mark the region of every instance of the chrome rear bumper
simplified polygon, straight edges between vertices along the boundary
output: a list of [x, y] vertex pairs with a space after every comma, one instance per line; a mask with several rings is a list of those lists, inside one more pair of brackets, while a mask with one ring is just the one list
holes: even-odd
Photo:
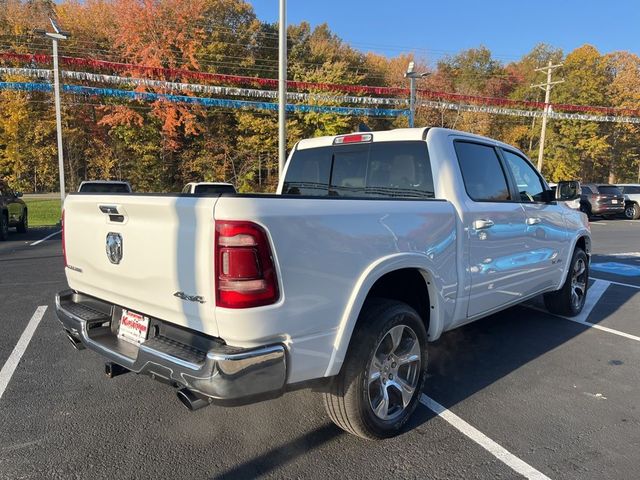
[[151, 319], [149, 339], [138, 345], [119, 339], [116, 334], [120, 308], [116, 306], [71, 290], [66, 290], [56, 294], [56, 313], [66, 332], [77, 348], [83, 346], [132, 371], [182, 386], [211, 398], [222, 400], [234, 400], [284, 390], [287, 369], [285, 348], [281, 343], [252, 349], [241, 349], [227, 346], [222, 341], [205, 336], [198, 332], [183, 329], [156, 319]]

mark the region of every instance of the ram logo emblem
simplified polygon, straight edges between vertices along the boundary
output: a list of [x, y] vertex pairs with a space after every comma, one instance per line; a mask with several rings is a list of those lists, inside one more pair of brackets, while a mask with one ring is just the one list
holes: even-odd
[[109, 260], [112, 264], [119, 264], [122, 259], [123, 255], [123, 243], [121, 235], [119, 233], [109, 232], [106, 237], [106, 253]]

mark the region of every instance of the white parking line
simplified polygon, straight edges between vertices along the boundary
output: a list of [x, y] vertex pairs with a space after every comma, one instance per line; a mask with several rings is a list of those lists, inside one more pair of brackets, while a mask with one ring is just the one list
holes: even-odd
[[4, 365], [0, 371], [0, 399], [1, 399], [11, 378], [19, 363], [37, 327], [42, 319], [47, 308], [47, 306], [38, 306], [12, 352]]
[[610, 282], [603, 280], [594, 280], [594, 282], [590, 285], [588, 289], [584, 306], [580, 314], [574, 317], [561, 317], [563, 318], [580, 323], [586, 323], [586, 320], [602, 296], [610, 285]]
[[542, 479], [550, 480], [548, 477], [508, 451], [503, 447], [491, 439], [446, 408], [423, 393], [420, 398], [420, 402], [462, 433], [482, 447], [513, 470], [528, 479], [544, 480]]
[[35, 246], [47, 240], [60, 233], [61, 233], [61, 231], [57, 231], [41, 239], [30, 244], [30, 246]]
[[542, 307], [535, 304], [525, 304], [524, 306], [535, 310], [553, 315], [585, 326], [637, 341], [640, 341], [640, 337], [593, 323], [591, 323], [586, 320], [604, 293], [611, 284], [616, 284], [636, 288], [640, 288], [637, 286], [604, 280], [591, 278], [595, 280], [589, 288], [587, 298], [581, 313], [575, 317], [570, 317], [552, 314]]
[[599, 279], [595, 277], [591, 276], [590, 277], [591, 279], [596, 280], [600, 280], [609, 282], [611, 284], [628, 287], [638, 289], [640, 289], [640, 285], [637, 285], [625, 283], [609, 280]]

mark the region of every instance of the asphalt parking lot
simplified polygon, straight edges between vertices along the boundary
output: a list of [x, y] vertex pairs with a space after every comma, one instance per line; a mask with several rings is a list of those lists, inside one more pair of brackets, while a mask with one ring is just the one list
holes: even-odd
[[[178, 401], [171, 388], [144, 377], [125, 375], [109, 380], [103, 374], [103, 362], [94, 352], [72, 350], [55, 317], [53, 298], [65, 285], [59, 235], [35, 245], [56, 230], [34, 229], [27, 235], [14, 235], [0, 246], [0, 478], [4, 479], [43, 478], [309, 478], [467, 478], [638, 479], [640, 466], [640, 221], [609, 220], [592, 222], [593, 244], [591, 299], [584, 316], [572, 321], [541, 312], [535, 305], [517, 307], [446, 334], [431, 347], [428, 386], [417, 414], [405, 434], [385, 442], [369, 442], [345, 434], [326, 419], [320, 397], [308, 391], [291, 392], [281, 398], [249, 406], [232, 408], [212, 407], [189, 413]], [[13, 352], [24, 352], [18, 363]], [[25, 345], [25, 333], [34, 333]]]

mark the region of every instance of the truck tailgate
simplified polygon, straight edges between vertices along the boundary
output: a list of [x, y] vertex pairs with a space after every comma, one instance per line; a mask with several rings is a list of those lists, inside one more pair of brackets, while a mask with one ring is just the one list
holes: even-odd
[[[215, 295], [213, 280], [214, 238], [213, 211], [218, 198], [138, 195], [70, 195], [65, 202], [65, 242], [67, 263], [66, 274], [71, 289], [114, 303], [122, 307], [214, 336], [219, 335], [214, 315]], [[107, 251], [107, 236], [112, 238], [119, 236], [122, 243], [122, 256], [120, 262], [114, 264]], [[113, 217], [115, 211], [124, 218]]]

